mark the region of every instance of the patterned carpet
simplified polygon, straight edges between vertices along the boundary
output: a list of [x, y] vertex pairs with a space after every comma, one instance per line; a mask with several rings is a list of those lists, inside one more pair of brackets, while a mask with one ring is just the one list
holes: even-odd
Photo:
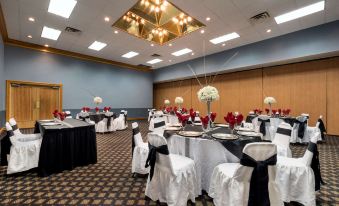
[[[146, 205], [144, 193], [146, 182], [146, 177], [139, 177], [133, 178], [131, 175], [131, 129], [125, 130], [103, 135], [97, 134], [98, 158], [98, 164], [77, 168], [71, 171], [67, 171], [44, 178], [38, 177], [34, 171], [32, 171], [10, 176], [5, 175], [6, 171], [6, 167], [0, 167], [0, 205]], [[322, 175], [326, 184], [317, 195], [317, 205], [339, 205], [339, 183], [338, 179], [339, 141], [339, 137], [334, 137], [328, 136], [326, 143], [319, 145]], [[301, 157], [307, 147], [301, 145], [292, 145], [293, 157]], [[212, 201], [206, 194], [197, 199], [196, 205], [213, 205]], [[148, 126], [146, 121], [139, 122], [142, 135], [146, 137]], [[150, 202], [150, 205], [160, 205], [155, 202]]]

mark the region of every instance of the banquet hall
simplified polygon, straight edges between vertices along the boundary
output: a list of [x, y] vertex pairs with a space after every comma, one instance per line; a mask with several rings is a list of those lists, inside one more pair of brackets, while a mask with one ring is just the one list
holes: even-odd
[[339, 0], [331, 0], [95, 0], [0, 0], [0, 205], [91, 205], [246, 206], [294, 206], [339, 205], [339, 112]]

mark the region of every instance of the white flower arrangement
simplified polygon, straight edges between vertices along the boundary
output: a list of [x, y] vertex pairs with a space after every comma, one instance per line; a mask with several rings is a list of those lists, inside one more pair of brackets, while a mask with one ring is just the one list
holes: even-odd
[[214, 87], [207, 85], [209, 86], [206, 86], [202, 88], [197, 92], [198, 98], [200, 101], [205, 102], [218, 100], [219, 98], [218, 90]]
[[164, 101], [165, 106], [166, 105], [170, 105], [170, 101], [167, 99], [165, 100]]
[[182, 97], [176, 97], [175, 99], [175, 103], [178, 104], [182, 104], [184, 101]]
[[273, 97], [267, 97], [264, 99], [264, 103], [266, 104], [270, 104], [268, 105], [273, 104], [277, 102], [275, 98]]
[[94, 100], [93, 100], [96, 105], [97, 103], [97, 105], [102, 103], [103, 101], [104, 100], [100, 97], [94, 97]]

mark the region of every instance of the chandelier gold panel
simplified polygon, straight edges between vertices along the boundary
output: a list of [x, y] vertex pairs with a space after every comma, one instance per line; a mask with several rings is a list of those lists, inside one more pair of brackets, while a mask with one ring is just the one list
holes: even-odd
[[192, 17], [171, 3], [165, 0], [140, 0], [111, 26], [116, 27], [130, 34], [148, 41], [156, 43], [162, 45], [167, 42], [183, 36], [189, 33], [197, 30], [205, 26], [205, 25]]

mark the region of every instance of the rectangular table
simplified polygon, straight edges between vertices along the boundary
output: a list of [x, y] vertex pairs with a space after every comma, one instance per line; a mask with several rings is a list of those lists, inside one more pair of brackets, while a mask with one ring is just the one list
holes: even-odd
[[35, 133], [41, 133], [43, 137], [40, 153], [38, 171], [40, 176], [46, 176], [66, 170], [71, 170], [78, 166], [83, 166], [97, 163], [97, 152], [96, 139], [95, 126], [79, 120], [73, 119], [64, 119], [63, 125], [47, 126], [43, 126], [41, 121], [37, 121], [35, 125]]

